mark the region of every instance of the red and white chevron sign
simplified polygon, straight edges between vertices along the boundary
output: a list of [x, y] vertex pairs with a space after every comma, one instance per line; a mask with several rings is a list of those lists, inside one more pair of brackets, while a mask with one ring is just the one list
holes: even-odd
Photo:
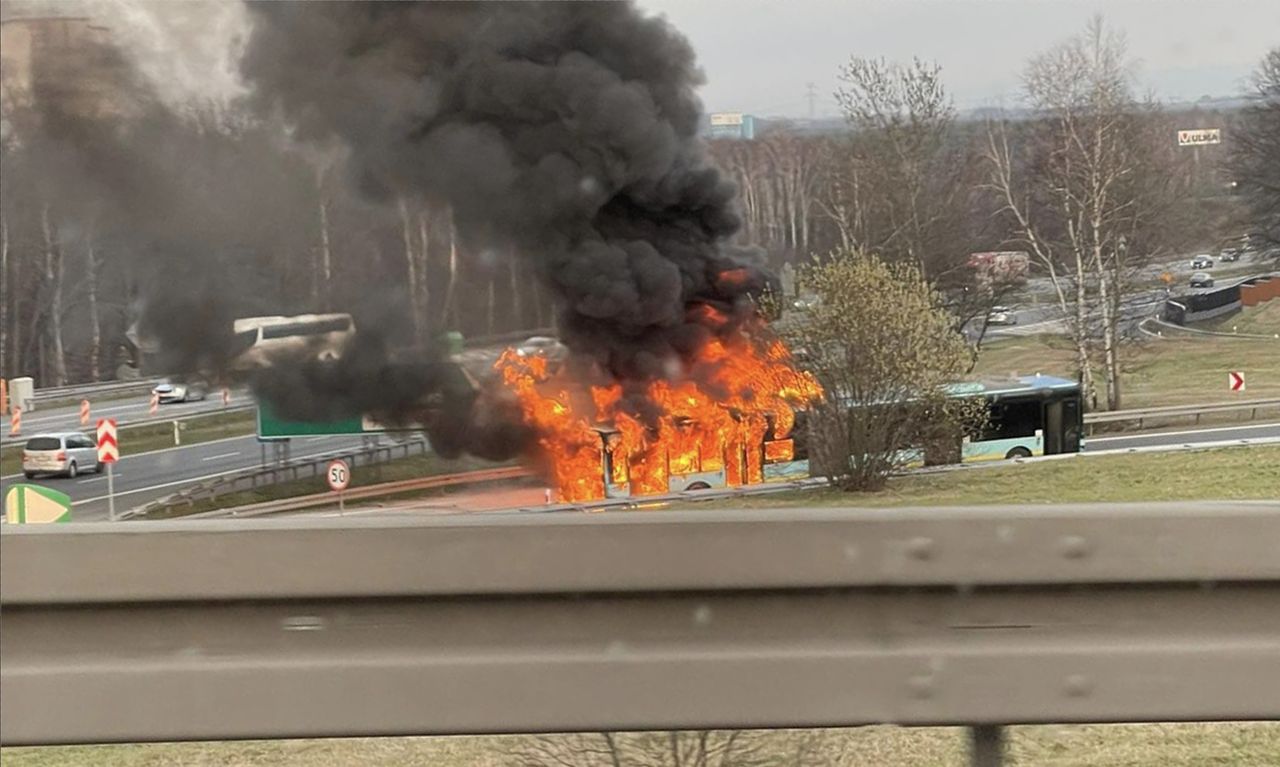
[[1232, 371], [1229, 374], [1229, 389], [1232, 391], [1246, 391], [1244, 372]]
[[116, 423], [115, 419], [100, 419], [97, 424], [97, 440], [98, 462], [103, 463], [115, 463], [119, 457]]

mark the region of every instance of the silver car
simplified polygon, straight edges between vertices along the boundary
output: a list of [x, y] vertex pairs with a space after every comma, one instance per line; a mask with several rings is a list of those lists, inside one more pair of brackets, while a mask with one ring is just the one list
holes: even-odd
[[180, 402], [186, 402], [206, 399], [207, 391], [203, 384], [196, 382], [172, 382], [166, 379], [161, 381], [153, 390], [153, 394], [157, 395], [159, 404], [166, 404]]
[[29, 438], [23, 450], [22, 469], [26, 478], [31, 479], [40, 474], [58, 474], [73, 478], [84, 471], [100, 472], [102, 467], [97, 458], [97, 447], [95, 441], [86, 435], [78, 432], [67, 432], [37, 435]]

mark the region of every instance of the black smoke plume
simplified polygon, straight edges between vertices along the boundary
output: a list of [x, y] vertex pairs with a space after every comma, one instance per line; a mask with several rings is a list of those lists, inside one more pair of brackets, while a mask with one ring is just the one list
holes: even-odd
[[328, 144], [336, 140], [349, 151], [349, 181], [370, 199], [390, 203], [406, 194], [451, 206], [460, 233], [473, 251], [506, 246], [528, 261], [560, 300], [560, 333], [576, 355], [590, 357], [623, 382], [684, 375], [690, 354], [714, 334], [731, 332], [753, 310], [751, 298], [769, 282], [756, 252], [726, 244], [740, 224], [733, 210], [735, 188], [709, 164], [697, 135], [702, 110], [693, 90], [702, 80], [689, 44], [663, 19], [647, 17], [630, 3], [361, 3], [255, 3], [242, 70], [263, 115], [283, 114], [301, 140]]

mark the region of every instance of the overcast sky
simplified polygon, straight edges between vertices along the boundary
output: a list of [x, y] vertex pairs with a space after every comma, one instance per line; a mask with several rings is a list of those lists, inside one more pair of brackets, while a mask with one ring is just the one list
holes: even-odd
[[1280, 0], [1109, 0], [1105, 2], [1069, 0], [637, 0], [643, 8], [664, 15], [691, 40], [708, 80], [701, 93], [708, 111], [740, 111], [760, 115], [807, 116], [806, 84], [815, 83], [818, 116], [837, 114], [832, 97], [839, 65], [851, 55], [907, 61], [914, 55], [940, 63], [948, 87], [960, 108], [1015, 102], [1019, 85], [1018, 75], [1027, 59], [1082, 29], [1094, 12], [1125, 32], [1142, 87], [1167, 100], [1193, 100], [1204, 95], [1225, 96], [1239, 94], [1248, 75], [1269, 48], [1280, 45]]

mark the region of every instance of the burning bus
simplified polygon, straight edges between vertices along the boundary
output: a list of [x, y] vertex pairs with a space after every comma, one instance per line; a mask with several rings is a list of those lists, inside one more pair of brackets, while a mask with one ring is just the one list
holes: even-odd
[[614, 381], [585, 384], [561, 370], [552, 373], [544, 359], [505, 353], [496, 364], [505, 391], [516, 399], [523, 418], [536, 434], [536, 459], [563, 501], [582, 501], [751, 484], [807, 474], [807, 465], [798, 463], [793, 433], [797, 412], [822, 394], [813, 376], [796, 368], [781, 341], [764, 341], [742, 333], [705, 343], [680, 379], [621, 383]]

